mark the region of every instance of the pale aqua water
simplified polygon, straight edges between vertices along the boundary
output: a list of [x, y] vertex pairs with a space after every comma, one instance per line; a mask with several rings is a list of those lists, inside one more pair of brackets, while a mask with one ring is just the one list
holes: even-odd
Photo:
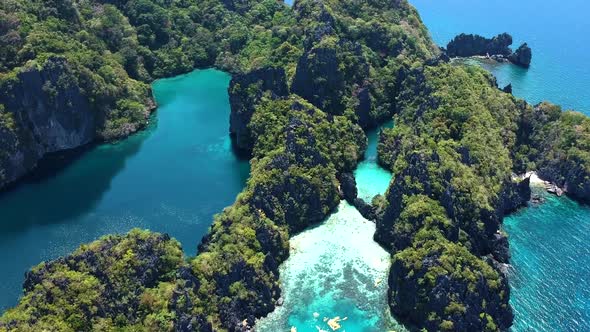
[[[516, 1], [506, 0], [489, 1], [479, 0], [448, 0], [444, 1], [412, 0], [438, 44], [444, 45], [455, 35], [462, 32], [477, 33], [489, 36], [506, 31], [512, 34], [518, 42], [526, 40], [533, 49], [533, 64], [529, 70], [510, 65], [483, 65], [497, 76], [501, 86], [512, 82], [515, 95], [534, 103], [545, 99], [590, 115], [590, 24], [588, 17], [590, 2], [583, 0], [541, 1], [525, 0]], [[509, 235], [513, 268], [509, 279], [512, 290], [511, 303], [515, 311], [514, 331], [590, 331], [590, 208], [578, 204], [564, 197], [560, 198], [549, 196], [546, 204], [525, 209], [505, 220], [505, 228]]]
[[[295, 236], [290, 241], [290, 257], [281, 267], [280, 272], [284, 304], [268, 316], [257, 323], [257, 331], [265, 332], [288, 331], [294, 326], [298, 332], [332, 331], [326, 321], [335, 317], [347, 318], [340, 322], [343, 331], [363, 332], [394, 331], [406, 331], [403, 327], [392, 318], [387, 303], [387, 280], [390, 264], [390, 254], [373, 241], [375, 224], [363, 218], [357, 210], [346, 202], [342, 202], [335, 213], [322, 223]], [[368, 144], [364, 161], [360, 163], [354, 173], [360, 198], [370, 202], [375, 195], [385, 193], [393, 174], [377, 166], [377, 149], [379, 129], [367, 132]], [[392, 120], [382, 127], [393, 127]]]
[[[385, 194], [392, 178], [391, 172], [380, 167], [377, 163], [377, 150], [379, 130], [372, 130], [367, 132], [368, 142], [368, 146], [365, 154], [365, 158], [358, 166], [354, 173], [357, 184], [358, 196], [367, 202], [370, 203], [374, 196], [380, 194]], [[393, 127], [393, 122], [391, 120], [382, 127]]]
[[341, 321], [341, 331], [358, 332], [406, 331], [390, 316], [387, 301], [387, 280], [390, 264], [390, 255], [373, 240], [375, 224], [363, 218], [357, 210], [346, 202], [342, 202], [335, 213], [322, 223], [291, 238], [290, 243], [290, 257], [280, 268], [284, 304], [268, 316], [257, 323], [257, 331], [268, 332], [289, 331], [292, 326], [300, 332], [332, 331], [325, 320], [339, 317], [346, 320]]
[[154, 91], [159, 107], [148, 129], [121, 142], [95, 147], [61, 170], [34, 182], [21, 185], [16, 190], [0, 195], [0, 299], [0, 310], [15, 304], [21, 291], [24, 272], [37, 263], [66, 254], [81, 244], [91, 241], [105, 234], [126, 232], [135, 226], [167, 233], [179, 240], [186, 252], [192, 255], [211, 222], [213, 215], [232, 203], [244, 185], [249, 173], [249, 163], [235, 158], [228, 136], [229, 108], [227, 89], [230, 78], [228, 74], [214, 70], [202, 70], [174, 78], [158, 81], [154, 85]]

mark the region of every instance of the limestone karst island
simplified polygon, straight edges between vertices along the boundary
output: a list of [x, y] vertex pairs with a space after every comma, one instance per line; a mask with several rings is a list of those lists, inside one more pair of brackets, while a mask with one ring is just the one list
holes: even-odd
[[229, 332], [590, 331], [590, 47], [583, 41], [590, 33], [587, 17], [590, 5], [579, 0], [550, 5], [548, 0], [498, 1], [354, 0], [4, 0], [0, 1], [0, 319], [0, 331], [212, 331]]

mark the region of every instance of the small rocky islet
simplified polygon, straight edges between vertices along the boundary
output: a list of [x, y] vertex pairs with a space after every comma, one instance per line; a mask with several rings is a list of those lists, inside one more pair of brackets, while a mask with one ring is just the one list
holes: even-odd
[[449, 57], [462, 57], [483, 56], [501, 62], [510, 62], [519, 66], [526, 68], [530, 66], [532, 59], [532, 51], [527, 43], [523, 43], [514, 51], [509, 47], [513, 44], [513, 39], [511, 35], [507, 33], [503, 33], [491, 38], [486, 38], [482, 36], [470, 34], [461, 34], [457, 36], [449, 42], [446, 48], [446, 52]]
[[[2, 54], [0, 58], [0, 177], [4, 186], [31, 170], [44, 154], [96, 141], [123, 137], [143, 127], [153, 106], [148, 82], [210, 65], [232, 72], [230, 131], [237, 147], [251, 158], [251, 176], [233, 205], [217, 214], [195, 257], [184, 257], [178, 242], [166, 236], [137, 229], [126, 235], [108, 236], [82, 247], [70, 255], [38, 266], [27, 273], [22, 300], [0, 318], [0, 330], [103, 330], [250, 331], [281, 302], [280, 267], [289, 257], [289, 238], [324, 220], [346, 199], [376, 224], [375, 239], [392, 257], [387, 283], [389, 307], [395, 318], [412, 330], [502, 331], [512, 326], [513, 316], [504, 264], [511, 262], [506, 236], [500, 229], [504, 216], [527, 204], [531, 195], [529, 180], [513, 176], [532, 170], [562, 188], [571, 197], [587, 204], [590, 199], [590, 119], [546, 102], [533, 106], [499, 89], [493, 76], [479, 68], [448, 64], [449, 52], [434, 46], [415, 9], [405, 1], [359, 3], [354, 1], [300, 0], [291, 8], [277, 1], [208, 1], [204, 4], [176, 3], [164, 6], [153, 1], [33, 3], [17, 0], [19, 6], [0, 6]], [[396, 127], [382, 130], [377, 150], [379, 164], [394, 175], [388, 190], [370, 204], [357, 198], [353, 173], [368, 146], [365, 131], [393, 118]], [[506, 56], [524, 64], [531, 58], [525, 46]], [[483, 41], [485, 53], [499, 41]], [[479, 45], [479, 37], [461, 37]]]

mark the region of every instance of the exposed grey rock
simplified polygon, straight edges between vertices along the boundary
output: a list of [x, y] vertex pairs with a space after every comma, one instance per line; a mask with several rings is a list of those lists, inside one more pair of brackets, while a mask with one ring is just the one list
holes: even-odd
[[92, 108], [88, 99], [81, 90], [69, 65], [65, 59], [57, 57], [53, 57], [48, 59], [41, 68], [31, 67], [18, 74], [15, 80], [0, 86], [0, 103], [10, 115], [14, 121], [14, 126], [10, 128], [0, 127], [0, 151], [4, 152], [0, 157], [0, 188], [22, 176], [35, 167], [38, 161], [46, 154], [76, 148], [89, 143], [97, 137], [97, 127], [100, 120], [97, 114]]
[[526, 44], [528, 43], [523, 43], [515, 52], [511, 54], [508, 58], [511, 62], [517, 65], [527, 68], [529, 67], [532, 59], [532, 52], [531, 48]]
[[451, 57], [466, 57], [478, 55], [482, 56], [491, 55], [500, 55], [507, 56], [512, 53], [510, 46], [512, 43], [512, 36], [506, 33], [502, 33], [490, 39], [478, 35], [468, 34], [461, 34], [455, 37], [447, 46], [447, 54]]
[[230, 120], [230, 133], [234, 141], [236, 146], [241, 152], [250, 153], [253, 147], [254, 141], [250, 130], [248, 127], [256, 106], [264, 94], [268, 92], [272, 98], [284, 97], [288, 95], [288, 90], [285, 73], [283, 68], [266, 67], [246, 73], [234, 75], [230, 83], [229, 89], [229, 97], [231, 109]]

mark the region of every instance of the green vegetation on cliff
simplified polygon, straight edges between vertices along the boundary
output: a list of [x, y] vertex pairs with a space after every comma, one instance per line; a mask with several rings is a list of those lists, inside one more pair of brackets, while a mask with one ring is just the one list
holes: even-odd
[[[455, 225], [469, 233], [472, 247], [485, 245], [485, 238], [497, 231], [498, 221], [495, 210], [502, 204], [501, 193], [511, 178], [512, 166], [510, 150], [516, 143], [516, 118], [518, 107], [512, 96], [502, 92], [495, 87], [489, 74], [482, 69], [459, 67], [444, 64], [409, 70], [400, 93], [399, 112], [395, 118], [396, 128], [385, 130], [378, 148], [380, 162], [398, 175], [389, 194], [392, 198], [407, 194], [424, 194], [442, 202]], [[397, 211], [404, 202], [395, 198], [396, 209], [392, 209], [390, 217], [396, 218], [403, 209]], [[476, 252], [486, 253], [486, 249], [482, 248]]]
[[171, 330], [175, 318], [170, 309], [175, 303], [168, 303], [164, 300], [176, 299], [179, 293], [192, 280], [182, 280], [182, 268], [186, 269], [181, 248], [178, 242], [167, 236], [133, 229], [127, 236], [107, 236], [95, 242], [85, 245], [66, 257], [50, 262], [40, 264], [27, 273], [24, 286], [25, 294], [16, 308], [8, 310], [4, 315], [0, 324], [0, 330], [37, 331], [68, 331], [111, 330], [117, 326], [127, 325], [130, 331], [150, 330], [155, 331]]
[[[360, 127], [343, 117], [331, 118], [299, 97], [291, 96], [280, 100], [264, 100], [253, 121], [257, 137], [265, 138], [276, 135], [271, 145], [264, 141], [257, 142], [252, 165], [252, 175], [245, 190], [239, 195], [235, 203], [216, 217], [209, 233], [201, 245], [199, 255], [189, 261], [190, 270], [186, 269], [181, 258], [175, 259], [175, 265], [165, 271], [153, 270], [154, 277], [172, 284], [161, 284], [156, 288], [151, 280], [142, 279], [134, 285], [133, 278], [138, 270], [134, 252], [142, 248], [153, 251], [144, 254], [154, 259], [160, 256], [149, 243], [137, 243], [137, 247], [105, 250], [102, 242], [89, 246], [105, 257], [113, 256], [112, 263], [118, 270], [104, 269], [91, 257], [82, 266], [98, 270], [102, 277], [117, 281], [124, 289], [147, 289], [145, 294], [116, 292], [106, 297], [100, 292], [92, 294], [69, 292], [39, 298], [38, 293], [53, 292], [54, 287], [46, 281], [52, 278], [61, 278], [61, 274], [46, 274], [30, 280], [31, 287], [25, 287], [25, 296], [19, 306], [0, 318], [0, 329], [42, 329], [48, 320], [63, 330], [108, 330], [119, 328], [134, 330], [193, 330], [202, 331], [225, 329], [235, 331], [253, 325], [256, 318], [265, 315], [274, 309], [274, 302], [281, 296], [278, 284], [278, 265], [287, 258], [289, 235], [325, 218], [340, 201], [336, 174], [354, 166], [366, 147], [366, 139]], [[97, 307], [96, 300], [106, 304], [129, 303], [129, 313], [118, 307], [110, 311], [94, 309], [88, 313], [86, 307]], [[77, 289], [95, 281], [92, 276], [68, 280], [68, 289]], [[62, 301], [73, 304], [62, 310], [44, 311], [45, 306], [53, 307]], [[342, 135], [345, 139], [338, 142], [338, 146], [331, 143], [336, 135]], [[262, 125], [268, 116], [274, 118], [272, 126]], [[191, 281], [190, 286], [185, 286], [184, 278]], [[139, 306], [132, 307], [133, 301], [140, 301]], [[45, 270], [43, 264], [33, 270]], [[80, 317], [70, 316], [86, 313]], [[48, 264], [59, 264], [60, 260]]]
[[[232, 73], [245, 72], [265, 67], [282, 67], [289, 78], [296, 77], [293, 91], [331, 114], [356, 113], [362, 127], [371, 126], [392, 114], [395, 104], [387, 90], [396, 83], [394, 73], [401, 63], [427, 59], [438, 52], [416, 12], [406, 1], [360, 3], [356, 1], [297, 1], [293, 9], [276, 0], [201, 0], [177, 1], [131, 0], [104, 1], [98, 0], [38, 1], [8, 0], [0, 3], [0, 105], [13, 114], [15, 130], [8, 134], [3, 123], [0, 132], [9, 146], [0, 146], [6, 153], [0, 157], [0, 173], [4, 174], [0, 186], [17, 179], [35, 166], [38, 159], [47, 153], [74, 148], [95, 140], [122, 138], [145, 126], [152, 104], [148, 83], [155, 79], [184, 73], [193, 69], [214, 66]], [[57, 111], [69, 107], [72, 114], [66, 119], [77, 118], [84, 122], [84, 131], [73, 135], [77, 138], [62, 143], [59, 138], [68, 134], [47, 129], [49, 122], [58, 123], [69, 132], [82, 126], [58, 117]], [[42, 105], [44, 112], [54, 116], [35, 119], [29, 111], [34, 104]], [[13, 161], [19, 153], [25, 155], [25, 164]], [[22, 90], [36, 85], [36, 90], [28, 94]], [[58, 137], [59, 144], [47, 141], [47, 137]], [[314, 56], [317, 52], [328, 54], [327, 58]], [[35, 137], [34, 131], [50, 131]], [[313, 88], [304, 92], [301, 85]]]
[[[75, 78], [80, 78], [80, 97], [92, 108], [106, 90], [117, 98], [101, 104], [104, 121], [97, 126], [99, 133], [109, 132], [114, 137], [120, 136], [116, 129], [129, 122], [128, 112], [116, 110], [113, 105], [129, 106], [146, 105], [149, 94], [147, 89], [131, 96], [128, 86], [141, 86], [155, 78], [183, 73], [196, 67], [215, 66], [239, 75], [251, 75], [252, 79], [238, 80], [230, 92], [232, 111], [244, 110], [245, 117], [236, 116], [237, 128], [251, 134], [252, 170], [247, 186], [232, 205], [216, 217], [209, 233], [203, 240], [198, 256], [189, 260], [190, 272], [181, 261], [172, 270], [155, 276], [166, 282], [160, 288], [144, 280], [138, 284], [126, 283], [126, 276], [118, 279], [122, 287], [146, 288], [142, 295], [119, 292], [102, 301], [109, 303], [133, 303], [141, 296], [145, 310], [133, 313], [94, 309], [94, 301], [104, 296], [96, 292], [80, 298], [62, 293], [36, 301], [35, 291], [46, 292], [45, 277], [31, 281], [20, 304], [0, 319], [0, 329], [42, 329], [48, 321], [64, 330], [246, 330], [255, 320], [271, 311], [279, 297], [278, 266], [287, 257], [289, 235], [325, 218], [340, 201], [338, 174], [353, 169], [366, 148], [366, 138], [357, 123], [367, 126], [394, 113], [395, 106], [390, 91], [395, 85], [395, 73], [402, 63], [420, 62], [437, 53], [414, 9], [404, 1], [360, 3], [353, 1], [298, 1], [292, 9], [277, 1], [191, 1], [163, 2], [146, 0], [105, 2], [97, 1], [29, 2], [15, 0], [2, 4], [2, 34], [17, 39], [12, 48], [1, 48], [12, 56], [2, 57], [4, 76], [14, 80], [21, 66], [33, 61], [42, 67], [50, 57], [59, 57]], [[280, 86], [289, 85], [292, 93], [299, 91], [291, 79], [311, 83], [325, 89], [326, 83], [338, 85], [333, 95], [319, 96], [343, 107], [319, 110], [316, 97], [290, 95]], [[94, 278], [73, 279], [69, 288], [96, 288]], [[44, 311], [38, 309], [64, 301], [72, 303], [66, 310]], [[270, 67], [283, 69], [270, 78], [255, 70]], [[117, 266], [130, 273], [135, 269], [122, 258]], [[2, 116], [4, 127], [14, 126], [9, 116]], [[117, 274], [105, 268], [103, 278], [115, 278]], [[314, 57], [316, 50], [332, 55], [324, 59]], [[287, 80], [276, 85], [263, 83], [268, 79]], [[60, 87], [43, 92], [66, 94]], [[86, 85], [104, 82], [102, 86], [90, 90]], [[7, 106], [5, 111], [19, 115], [19, 111]], [[89, 261], [87, 266], [94, 268], [95, 262]], [[329, 81], [340, 77], [344, 81]], [[179, 282], [183, 288], [173, 288]]]
[[[509, 289], [500, 264], [509, 261], [508, 242], [500, 227], [504, 214], [523, 206], [530, 197], [529, 179], [519, 180], [512, 175], [536, 169], [542, 177], [565, 187], [570, 196], [587, 201], [590, 196], [590, 173], [587, 168], [589, 145], [588, 118], [578, 113], [561, 111], [559, 107], [546, 103], [533, 107], [498, 89], [494, 78], [482, 68], [459, 66], [433, 62], [430, 66], [405, 68], [399, 75], [403, 77], [398, 94], [398, 112], [394, 118], [397, 127], [383, 131], [378, 150], [380, 163], [393, 171], [395, 175], [387, 194], [383, 216], [378, 220], [376, 240], [395, 251], [390, 279], [391, 307], [394, 313], [413, 324], [432, 330], [503, 330], [512, 324], [512, 313], [508, 303]], [[463, 308], [459, 314], [450, 312], [448, 306]]]
[[[214, 66], [234, 72], [245, 70], [267, 64], [296, 63], [301, 42], [294, 31], [295, 23], [293, 12], [283, 4], [274, 0], [241, 2], [236, 9], [231, 1], [154, 1], [150, 0], [128, 1], [39, 1], [7, 0], [0, 3], [0, 103], [5, 111], [13, 114], [12, 131], [8, 133], [4, 123], [0, 123], [1, 148], [5, 153], [0, 156], [0, 187], [19, 178], [34, 167], [38, 159], [48, 153], [75, 148], [96, 140], [108, 140], [124, 137], [146, 126], [150, 112], [154, 105], [148, 84], [156, 78], [172, 76], [198, 68]], [[65, 110], [70, 113], [67, 117], [59, 114]]]
[[[279, 297], [278, 266], [288, 257], [288, 236], [324, 219], [341, 200], [339, 176], [353, 170], [367, 147], [363, 130], [395, 115], [395, 128], [384, 130], [378, 148], [380, 163], [396, 174], [387, 195], [374, 200], [378, 217], [376, 239], [395, 254], [389, 282], [391, 311], [417, 327], [432, 330], [495, 330], [508, 328], [512, 321], [507, 282], [497, 262], [508, 262], [507, 238], [498, 230], [504, 214], [524, 204], [529, 197], [528, 181], [513, 182], [511, 173], [535, 169], [583, 199], [589, 199], [589, 119], [544, 103], [534, 108], [497, 89], [494, 78], [480, 68], [451, 66], [436, 58], [439, 54], [415, 10], [405, 1], [299, 0], [290, 8], [274, 0], [185, 0], [181, 1], [125, 0], [108, 1], [92, 0], [43, 1], [7, 0], [0, 7], [0, 186], [17, 178], [36, 164], [32, 157], [25, 165], [15, 164], [13, 156], [20, 153], [37, 158], [45, 153], [75, 147], [93, 140], [123, 137], [143, 126], [151, 100], [148, 82], [210, 65], [235, 74], [230, 87], [231, 131], [239, 148], [251, 154], [251, 177], [234, 204], [217, 215], [195, 258], [183, 259], [179, 245], [165, 236], [136, 230], [125, 236], [110, 236], [82, 247], [70, 256], [37, 266], [28, 274], [22, 301], [0, 318], [0, 330], [15, 330], [242, 331], [250, 330], [256, 319], [270, 313]], [[31, 115], [32, 105], [42, 105], [44, 113], [68, 112], [65, 130], [36, 137], [28, 124], [45, 129], [46, 119]], [[78, 138], [64, 143], [61, 138], [75, 131]], [[44, 136], [61, 139], [47, 142]]]
[[580, 113], [569, 111], [563, 112], [559, 106], [545, 102], [533, 107], [527, 107], [520, 118], [519, 145], [515, 153], [516, 169], [519, 173], [530, 170], [536, 170], [542, 178], [552, 182], [565, 189], [569, 195], [586, 203], [590, 203], [590, 118]]
[[394, 255], [392, 272], [390, 276], [391, 306], [393, 312], [411, 323], [429, 330], [495, 330], [508, 328], [512, 322], [512, 313], [508, 303], [508, 288], [505, 276], [480, 257], [486, 255], [505, 263], [506, 248], [501, 247], [503, 235], [498, 232], [504, 212], [517, 207], [528, 199], [526, 189], [522, 196], [511, 194], [519, 186], [511, 180], [512, 169], [511, 150], [515, 148], [517, 123], [520, 105], [512, 96], [497, 89], [493, 78], [482, 69], [474, 67], [459, 67], [441, 63], [437, 65], [406, 69], [399, 94], [395, 128], [384, 130], [378, 149], [380, 162], [394, 172], [394, 179], [387, 194], [387, 204], [383, 217], [378, 221], [376, 239], [385, 246], [400, 252]]

